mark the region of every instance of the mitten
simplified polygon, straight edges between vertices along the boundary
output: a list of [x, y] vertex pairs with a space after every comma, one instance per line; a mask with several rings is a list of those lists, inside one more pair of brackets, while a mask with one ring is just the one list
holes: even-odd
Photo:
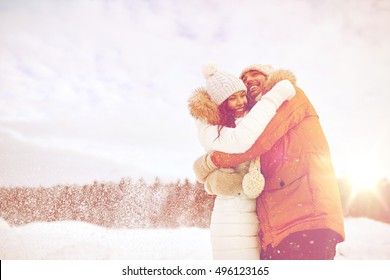
[[243, 176], [249, 172], [249, 169], [251, 161], [247, 161], [242, 163], [241, 163], [234, 167], [234, 170], [238, 173], [242, 174], [242, 176]]
[[243, 191], [242, 186], [243, 174], [237, 172], [232, 168], [222, 168], [216, 170], [209, 175], [206, 179], [205, 184], [205, 188], [208, 193], [213, 194], [220, 196], [235, 196]]
[[211, 173], [218, 168], [217, 167], [213, 162], [212, 162], [210, 154], [206, 154], [200, 157], [194, 162], [193, 167], [194, 172], [197, 179], [200, 183], [204, 183], [207, 177]]
[[249, 171], [244, 177], [242, 183], [243, 192], [250, 198], [254, 198], [258, 197], [263, 190], [264, 189], [265, 181], [264, 177], [261, 173], [260, 168], [260, 157], [256, 157], [258, 158], [253, 159], [250, 164]]

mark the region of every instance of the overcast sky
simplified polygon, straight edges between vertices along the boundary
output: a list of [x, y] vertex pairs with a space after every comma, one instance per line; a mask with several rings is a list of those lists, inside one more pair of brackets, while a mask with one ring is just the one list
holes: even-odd
[[292, 70], [297, 76], [298, 84], [307, 94], [318, 112], [330, 145], [338, 175], [354, 171], [390, 177], [390, 109], [389, 75], [390, 71], [390, 2], [373, 0], [339, 1], [313, 1], [305, 0], [281, 1], [157, 1], [75, 0], [63, 1], [35, 0], [0, 0], [0, 132], [10, 135], [17, 141], [23, 141], [46, 147], [66, 149], [113, 161], [133, 171], [135, 176], [143, 174], [169, 179], [188, 177], [193, 179], [192, 161], [204, 152], [198, 142], [194, 125], [187, 109], [187, 101], [193, 89], [204, 84], [201, 67], [211, 61], [217, 63], [221, 69], [237, 75], [249, 64], [262, 63]]

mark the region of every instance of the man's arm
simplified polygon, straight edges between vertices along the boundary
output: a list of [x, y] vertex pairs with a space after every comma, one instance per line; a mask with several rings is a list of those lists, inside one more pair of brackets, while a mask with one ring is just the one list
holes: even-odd
[[272, 148], [272, 146], [292, 128], [300, 122], [305, 117], [306, 107], [308, 103], [305, 102], [306, 98], [303, 93], [298, 94], [297, 90], [297, 95], [290, 102], [286, 103], [280, 108], [275, 116], [266, 128], [264, 132], [256, 141], [251, 148], [244, 153], [230, 154], [216, 151], [211, 154], [211, 160], [217, 167], [224, 168], [232, 167], [261, 155]]

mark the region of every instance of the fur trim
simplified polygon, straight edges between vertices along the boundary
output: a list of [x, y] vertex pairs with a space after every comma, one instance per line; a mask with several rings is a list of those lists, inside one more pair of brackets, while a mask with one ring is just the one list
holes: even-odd
[[283, 69], [278, 69], [271, 73], [266, 82], [264, 86], [263, 93], [262, 92], [263, 95], [272, 89], [275, 85], [277, 83], [282, 80], [289, 80], [294, 86], [295, 88], [296, 84], [296, 78], [294, 74], [289, 70]]
[[212, 125], [218, 125], [220, 122], [220, 117], [218, 108], [217, 104], [212, 101], [207, 91], [203, 86], [194, 90], [193, 95], [190, 97], [188, 105], [190, 113], [195, 119], [198, 119]]

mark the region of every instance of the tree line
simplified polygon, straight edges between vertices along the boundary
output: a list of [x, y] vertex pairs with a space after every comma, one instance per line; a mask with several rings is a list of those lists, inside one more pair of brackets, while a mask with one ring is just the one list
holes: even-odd
[[209, 226], [209, 221], [214, 201], [214, 197], [207, 194], [199, 183], [192, 184], [187, 180], [164, 184], [157, 177], [154, 183], [148, 184], [142, 179], [134, 181], [130, 178], [122, 178], [119, 183], [109, 182], [96, 182], [84, 185], [60, 185], [49, 187], [41, 187], [37, 188], [25, 187], [0, 188], [0, 216], [14, 226], [37, 221], [53, 221], [70, 220], [83, 221], [107, 227], [132, 228], [191, 227], [199, 227], [204, 228]]
[[[158, 178], [151, 184], [146, 183], [142, 178], [136, 181], [129, 178], [123, 178], [118, 182], [95, 182], [83, 185], [61, 185], [36, 188], [24, 187], [0, 188], [0, 216], [14, 226], [37, 221], [53, 221], [70, 220], [83, 221], [107, 227], [124, 228], [158, 228], [195, 227], [208, 228], [215, 197], [206, 193], [202, 184], [197, 182], [193, 183], [186, 179], [172, 183], [162, 183]], [[344, 215], [354, 217], [366, 217], [385, 222], [390, 223], [390, 183], [386, 180], [382, 180], [374, 188], [356, 193], [348, 180], [340, 179], [339, 183]]]

